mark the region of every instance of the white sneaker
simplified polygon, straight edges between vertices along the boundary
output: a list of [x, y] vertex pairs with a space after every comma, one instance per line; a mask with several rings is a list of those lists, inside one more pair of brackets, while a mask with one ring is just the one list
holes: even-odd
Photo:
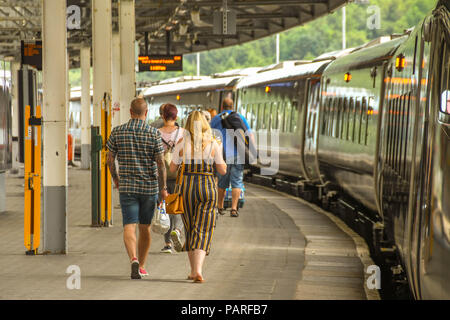
[[180, 238], [180, 232], [176, 229], [171, 232], [171, 237], [173, 244], [174, 248], [177, 252], [181, 252], [182, 250], [182, 244]]

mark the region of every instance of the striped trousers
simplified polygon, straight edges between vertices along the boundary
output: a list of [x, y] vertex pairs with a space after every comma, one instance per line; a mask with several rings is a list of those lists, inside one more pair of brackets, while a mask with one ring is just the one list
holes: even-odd
[[185, 243], [183, 247], [183, 251], [189, 251], [197, 249], [205, 250], [209, 254], [214, 228], [216, 216], [215, 212], [218, 196], [213, 173], [211, 168], [205, 172], [197, 173], [186, 171], [191, 166], [187, 164], [184, 174], [182, 187], [184, 200], [184, 207], [185, 211], [182, 217], [184, 225], [186, 237]]

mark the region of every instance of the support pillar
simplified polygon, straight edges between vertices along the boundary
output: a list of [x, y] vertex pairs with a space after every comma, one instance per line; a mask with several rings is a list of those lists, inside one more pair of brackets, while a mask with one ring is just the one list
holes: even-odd
[[[98, 162], [100, 165], [100, 189], [98, 193], [100, 204], [100, 209], [99, 216], [101, 225], [106, 226], [111, 225], [112, 208], [111, 195], [112, 184], [111, 179], [106, 163], [106, 157], [107, 151], [106, 146], [106, 142], [109, 137], [111, 128], [111, 111], [112, 89], [112, 25], [111, 0], [92, 0], [92, 15], [93, 65], [93, 83], [94, 81], [93, 91], [94, 126], [100, 128], [99, 132], [102, 137], [103, 143], [100, 153], [95, 155], [100, 157]], [[94, 174], [94, 167], [90, 173]]]
[[120, 62], [121, 64], [120, 55], [120, 35], [118, 32], [114, 32], [112, 36], [112, 127], [115, 127], [121, 124], [120, 113], [120, 93], [121, 89], [120, 76]]
[[12, 168], [11, 173], [18, 173], [20, 168], [19, 161], [19, 143], [18, 139], [19, 135], [19, 111], [18, 88], [18, 71], [20, 68], [20, 62], [15, 61], [11, 63], [12, 101], [12, 135], [13, 139], [12, 146]]
[[111, 4], [111, 0], [92, 0], [92, 34], [93, 56], [93, 120], [94, 126], [100, 127], [101, 123], [101, 111], [102, 103], [105, 93], [111, 98], [112, 88], [112, 83], [111, 79], [112, 75], [111, 71], [112, 59], [112, 27]]
[[67, 77], [68, 68], [67, 61], [66, 10], [66, 1], [54, 0], [42, 0], [42, 26], [43, 48], [43, 95], [44, 145], [43, 149], [44, 157], [43, 183], [44, 191], [44, 253], [67, 253], [67, 213], [66, 209], [67, 189], [67, 155], [66, 142], [67, 136], [66, 113]]
[[127, 122], [130, 118], [130, 114], [129, 107], [131, 102], [135, 97], [136, 93], [135, 74], [135, 0], [119, 0], [119, 21], [120, 43], [121, 69], [121, 75], [120, 80], [121, 84], [120, 101], [120, 122], [123, 123]]
[[89, 169], [91, 159], [90, 154], [91, 150], [90, 139], [91, 115], [91, 105], [90, 82], [90, 47], [86, 46], [83, 46], [80, 51], [81, 79], [81, 169]]

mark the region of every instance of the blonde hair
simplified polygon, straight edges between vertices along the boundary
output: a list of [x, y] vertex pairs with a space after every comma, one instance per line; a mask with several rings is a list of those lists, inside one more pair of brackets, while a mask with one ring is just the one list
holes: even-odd
[[[203, 151], [212, 141], [212, 131], [210, 125], [201, 111], [193, 111], [188, 117], [185, 126], [185, 135], [189, 134], [188, 138], [190, 139], [191, 145], [191, 149], [194, 153]], [[189, 139], [185, 139], [186, 142]]]

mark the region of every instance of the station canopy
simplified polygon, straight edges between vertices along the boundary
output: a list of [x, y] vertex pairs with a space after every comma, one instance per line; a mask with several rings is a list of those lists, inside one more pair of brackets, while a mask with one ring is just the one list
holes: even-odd
[[[230, 46], [254, 40], [298, 26], [335, 11], [350, 0], [190, 0], [135, 0], [136, 20], [136, 38], [139, 42], [140, 53], [157, 54], [167, 54], [168, 46], [171, 54], [186, 54]], [[20, 40], [41, 40], [41, 0], [0, 0], [0, 59], [20, 56]], [[91, 15], [91, 0], [67, 0], [68, 6], [75, 5], [80, 8], [79, 28], [68, 30], [68, 45], [71, 67], [77, 67], [79, 63], [79, 48], [82, 43], [91, 41], [92, 26]], [[113, 31], [118, 31], [118, 0], [112, 0], [112, 13]], [[225, 7], [227, 14], [223, 14]], [[170, 39], [170, 46], [166, 39]]]

